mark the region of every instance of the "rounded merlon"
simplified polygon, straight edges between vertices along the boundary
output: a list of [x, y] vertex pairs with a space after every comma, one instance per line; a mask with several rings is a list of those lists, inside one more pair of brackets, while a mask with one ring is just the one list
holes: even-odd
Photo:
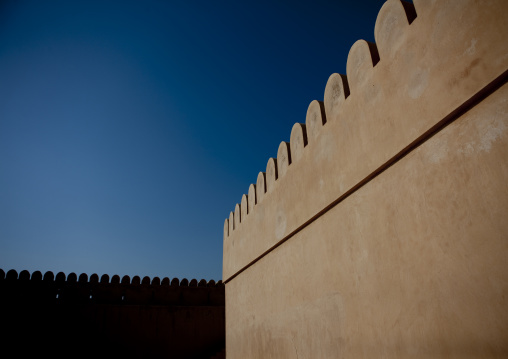
[[290, 146], [291, 158], [292, 162], [298, 161], [303, 155], [304, 149], [307, 144], [307, 140], [306, 125], [301, 123], [295, 123], [293, 126], [290, 137]]
[[310, 144], [319, 134], [323, 126], [326, 122], [324, 107], [323, 102], [314, 100], [309, 104], [306, 115], [306, 128], [308, 140]]
[[12, 269], [8, 271], [6, 275], [6, 280], [17, 280], [18, 278], [18, 274], [16, 270]]
[[54, 281], [55, 276], [54, 275], [52, 271], [48, 271], [44, 274], [43, 281]]
[[248, 194], [248, 213], [250, 213], [253, 211], [254, 207], [257, 203], [256, 189], [256, 185], [255, 184], [251, 184], [249, 187]]
[[243, 217], [239, 218], [243, 221], [248, 213], [248, 202], [249, 200], [247, 195], [245, 194], [242, 195], [241, 204], [241, 214]]
[[339, 117], [340, 112], [344, 103], [346, 99], [349, 95], [349, 86], [348, 81], [346, 75], [334, 73], [330, 76], [328, 80], [325, 88], [324, 99], [324, 105], [326, 120], [329, 121], [337, 121]]
[[266, 173], [264, 172], [259, 172], [256, 183], [256, 193], [257, 203], [260, 203], [263, 197], [266, 192]]
[[278, 169], [277, 167], [278, 178], [283, 177], [286, 173], [288, 168], [291, 163], [291, 155], [290, 146], [289, 142], [282, 141], [279, 146], [277, 154], [277, 163]]
[[22, 270], [19, 275], [19, 280], [30, 280], [30, 273], [26, 270]]
[[416, 16], [416, 12], [413, 4], [398, 0], [387, 0], [379, 12], [376, 20], [374, 34], [380, 58], [389, 60], [392, 59], [399, 48], [404, 41], [408, 26], [409, 26]]
[[32, 273], [31, 278], [32, 281], [42, 281], [43, 277], [41, 272], [40, 271], [36, 271]]
[[273, 158], [270, 158], [267, 163], [266, 172], [266, 191], [267, 193], [272, 190], [275, 184], [275, 182], [278, 178], [277, 159]]
[[241, 209], [239, 204], [238, 203], [235, 205], [234, 222], [234, 227], [236, 230], [239, 226], [241, 221]]
[[226, 218], [224, 224], [223, 240], [225, 240], [229, 235], [229, 220], [230, 219]]
[[375, 43], [368, 42], [364, 40], [357, 40], [352, 46], [349, 52], [346, 67], [347, 77], [350, 90], [353, 93], [360, 90], [372, 75], [372, 70], [379, 60], [379, 56], [376, 45]]
[[235, 228], [234, 216], [234, 212], [230, 212], [229, 221], [229, 235], [231, 235]]

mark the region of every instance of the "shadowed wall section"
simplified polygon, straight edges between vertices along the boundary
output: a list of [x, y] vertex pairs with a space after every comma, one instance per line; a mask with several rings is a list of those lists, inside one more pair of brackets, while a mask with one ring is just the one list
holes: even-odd
[[308, 109], [305, 124], [294, 125], [289, 144], [282, 141], [276, 159], [272, 157], [242, 200], [249, 210], [237, 205], [224, 224], [224, 255], [223, 278], [226, 288], [226, 329], [228, 358], [508, 358], [508, 190], [508, 21], [508, 2], [501, 0], [476, 1], [424, 0], [405, 1], [389, 0], [381, 7], [374, 29], [376, 44], [360, 40], [352, 45], [347, 61], [347, 75], [332, 74], [326, 85], [323, 102], [313, 100]]
[[17, 353], [15, 357], [27, 357], [32, 356], [96, 358], [209, 358], [223, 349], [225, 344], [224, 289], [222, 282], [197, 280], [157, 278], [124, 277], [103, 275], [99, 278], [96, 273], [91, 276], [59, 273], [55, 276], [51, 271], [42, 275], [39, 271], [32, 273], [0, 270], [0, 298], [2, 351]]

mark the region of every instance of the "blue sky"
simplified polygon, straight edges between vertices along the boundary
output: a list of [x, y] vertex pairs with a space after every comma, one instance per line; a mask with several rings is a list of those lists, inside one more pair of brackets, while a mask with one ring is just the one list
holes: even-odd
[[222, 234], [224, 220], [267, 164], [268, 157], [275, 157], [280, 141], [288, 140], [293, 123], [304, 122], [308, 104], [315, 99], [322, 100], [327, 79], [333, 72], [344, 73], [350, 47], [357, 39], [374, 40], [375, 18], [384, 1], [276, 1], [272, 2], [194, 1], [0, 1], [0, 269], [65, 272], [191, 278], [222, 279]]

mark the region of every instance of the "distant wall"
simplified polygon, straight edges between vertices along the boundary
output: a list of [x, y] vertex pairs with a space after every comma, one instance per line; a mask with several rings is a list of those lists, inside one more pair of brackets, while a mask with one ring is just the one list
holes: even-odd
[[99, 278], [95, 273], [91, 276], [59, 273], [55, 276], [51, 271], [43, 274], [39, 272], [32, 273], [0, 270], [0, 286], [1, 350], [14, 350], [20, 357], [47, 354], [53, 357], [163, 358], [207, 358], [223, 349], [225, 334], [224, 289], [222, 282], [169, 279], [125, 277], [103, 275]]
[[347, 59], [347, 75], [332, 74], [326, 85], [323, 101], [313, 101], [308, 108], [305, 124], [294, 124], [289, 142], [281, 142], [276, 158], [272, 158], [225, 221], [223, 278], [226, 288], [226, 354], [230, 358], [508, 358], [508, 68], [508, 2], [504, 0], [415, 0], [411, 3], [389, 0], [381, 8], [374, 29], [376, 44], [360, 40], [352, 46]]

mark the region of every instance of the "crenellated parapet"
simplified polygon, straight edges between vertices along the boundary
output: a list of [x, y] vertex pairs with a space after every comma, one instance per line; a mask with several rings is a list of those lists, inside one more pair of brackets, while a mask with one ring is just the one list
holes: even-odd
[[72, 273], [66, 275], [62, 272], [55, 274], [49, 270], [43, 275], [40, 271], [36, 271], [31, 274], [25, 269], [18, 274], [16, 270], [10, 270], [6, 273], [0, 268], [0, 301], [24, 301], [32, 303], [60, 303], [71, 304], [78, 303], [132, 305], [165, 305], [188, 306], [224, 306], [224, 286], [222, 281], [191, 279], [193, 280], [163, 277], [162, 281], [159, 277], [151, 278], [147, 276], [142, 278], [138, 276], [133, 277], [113, 275], [114, 276], [93, 274], [89, 276], [85, 273], [79, 275]]
[[59, 358], [121, 357], [126, 358], [193, 358], [210, 357], [225, 347], [225, 287], [222, 282], [169, 278], [128, 276], [88, 274], [42, 272], [38, 271], [31, 273], [25, 270], [18, 273], [14, 270], [5, 271], [0, 268], [0, 316], [2, 323], [0, 330], [4, 353], [15, 353], [20, 357], [48, 356]]
[[276, 157], [268, 159], [266, 168], [249, 187], [224, 223], [224, 256], [223, 281], [227, 281], [298, 232], [344, 198], [418, 145], [419, 141], [447, 121], [494, 83], [505, 80], [508, 67], [508, 23], [506, 19], [508, 3], [503, 0], [468, 2], [466, 7], [462, 1], [436, 0], [416, 0], [412, 3], [398, 0], [387, 0], [380, 10], [374, 28], [375, 43], [359, 40], [352, 45], [347, 59], [346, 74], [332, 74], [326, 83], [323, 101], [311, 101], [304, 123], [296, 123], [291, 130], [289, 142], [281, 142]]

